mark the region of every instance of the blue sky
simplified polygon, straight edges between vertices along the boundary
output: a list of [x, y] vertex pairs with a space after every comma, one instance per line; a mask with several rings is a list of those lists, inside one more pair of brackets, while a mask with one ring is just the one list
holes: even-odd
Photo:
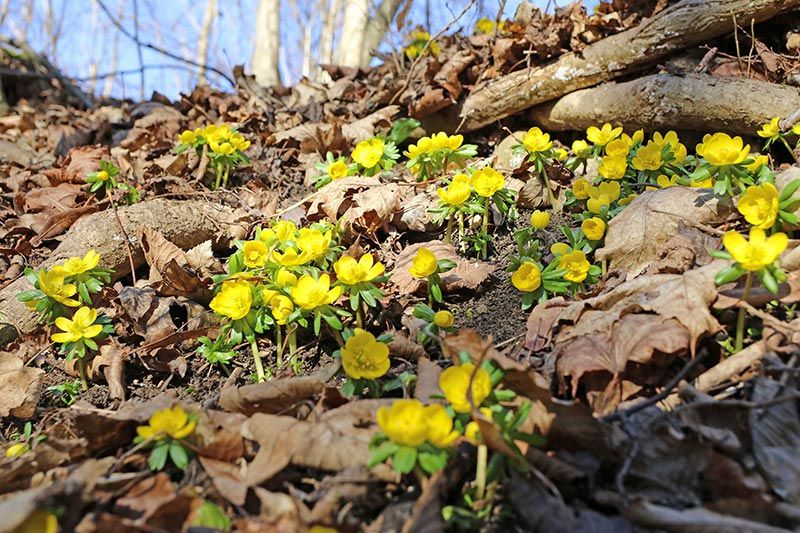
[[[16, 37], [24, 35], [33, 48], [48, 55], [68, 76], [88, 79], [93, 72], [136, 71], [116, 76], [109, 88], [113, 96], [138, 99], [140, 91], [138, 52], [134, 43], [114, 28], [96, 0], [10, 0], [8, 13], [0, 28], [0, 34]], [[134, 2], [138, 8], [140, 41], [153, 43], [182, 57], [197, 59], [196, 41], [201, 29], [205, 0], [100, 0], [130, 32], [134, 29]], [[217, 18], [212, 29], [209, 63], [227, 73], [236, 64], [249, 64], [254, 34], [253, 23], [257, 0], [218, 0]], [[282, 0], [280, 71], [285, 83], [297, 81], [302, 71], [302, 50], [300, 44], [303, 30], [310, 21], [317, 35], [319, 0]], [[157, 91], [173, 99], [190, 90], [196, 81], [196, 72], [154, 51], [142, 49], [142, 61], [148, 68], [145, 75], [145, 97]], [[412, 27], [429, 23], [431, 34], [445, 26], [468, 4], [468, 0], [414, 0], [404, 29], [387, 35], [386, 46], [396, 47], [401, 44], [403, 34]], [[455, 28], [470, 28], [480, 16], [495, 17], [502, 2], [498, 0], [479, 0]], [[87, 80], [80, 83], [84, 89], [100, 93], [106, 88], [104, 80], [98, 80], [93, 87]], [[511, 17], [521, 0], [507, 0], [504, 17]], [[227, 90], [231, 86], [211, 72], [209, 79], [211, 84]], [[535, 0], [536, 6], [545, 7], [547, 0]], [[594, 6], [598, 0], [587, 0], [583, 5]], [[59, 35], [55, 42], [49, 37], [54, 34]]]

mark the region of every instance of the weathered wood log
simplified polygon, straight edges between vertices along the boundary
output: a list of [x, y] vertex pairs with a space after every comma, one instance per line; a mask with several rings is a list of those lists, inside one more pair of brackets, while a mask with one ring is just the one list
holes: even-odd
[[775, 116], [786, 117], [800, 107], [800, 91], [793, 87], [750, 79], [693, 74], [682, 77], [665, 74], [656, 74], [622, 83], [609, 82], [596, 87], [573, 92], [557, 100], [531, 109], [529, 115], [533, 122], [544, 129], [553, 131], [582, 130], [590, 126], [608, 122], [622, 126], [631, 131], [641, 128], [648, 130], [688, 130], [704, 132], [723, 131], [729, 133], [753, 135], [758, 128]]
[[[124, 207], [118, 208], [119, 218], [131, 240], [134, 264], [138, 266], [144, 264], [144, 256], [139, 243], [135, 242], [137, 226], [150, 227], [160, 232], [170, 241], [182, 249], [188, 249], [207, 240], [219, 240], [232, 233], [233, 227], [242, 224], [242, 236], [249, 222], [241, 221], [231, 208], [219, 204], [203, 201], [185, 201], [156, 199]], [[39, 267], [48, 268], [73, 256], [83, 256], [91, 248], [101, 254], [101, 266], [114, 269], [114, 278], [118, 279], [130, 272], [130, 262], [125, 240], [114, 212], [110, 209], [83, 217], [72, 226], [61, 243]], [[16, 298], [19, 293], [32, 288], [26, 278], [22, 277], [0, 289], [0, 348], [21, 334], [32, 332], [37, 326], [37, 316]]]
[[538, 104], [549, 101], [574, 91], [592, 86], [644, 68], [680, 50], [703, 43], [734, 30], [734, 21], [741, 26], [749, 28], [751, 21], [761, 22], [781, 13], [800, 7], [800, 0], [684, 0], [667, 8], [636, 26], [587, 46], [580, 54], [568, 53], [549, 64], [515, 72], [491, 81], [473, 91], [462, 104], [456, 124], [463, 131], [471, 131]]

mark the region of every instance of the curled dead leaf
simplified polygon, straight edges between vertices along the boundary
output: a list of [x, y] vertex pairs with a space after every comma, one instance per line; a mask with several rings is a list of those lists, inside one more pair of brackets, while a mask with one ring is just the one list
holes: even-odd
[[441, 278], [443, 287], [447, 292], [462, 289], [474, 290], [487, 280], [496, 269], [494, 265], [480, 261], [472, 261], [460, 257], [453, 246], [441, 241], [434, 240], [428, 242], [412, 244], [403, 249], [397, 257], [390, 280], [400, 294], [404, 295], [414, 293], [423, 286], [424, 281], [415, 278], [410, 274], [409, 269], [417, 252], [421, 248], [428, 248], [439, 260], [448, 259], [456, 262], [456, 267], [442, 274]]
[[28, 419], [34, 416], [36, 405], [40, 397], [44, 374], [42, 369], [26, 367], [21, 359], [15, 355], [7, 352], [0, 352], [0, 417], [13, 416], [24, 419]]

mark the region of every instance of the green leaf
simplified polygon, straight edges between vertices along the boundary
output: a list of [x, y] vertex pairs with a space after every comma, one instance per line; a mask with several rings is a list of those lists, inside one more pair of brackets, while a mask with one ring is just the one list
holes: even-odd
[[410, 473], [414, 468], [417, 458], [417, 449], [411, 447], [403, 446], [398, 448], [396, 452], [393, 455], [393, 468], [398, 472], [404, 474]]
[[162, 470], [166, 464], [166, 462], [170, 449], [170, 443], [165, 441], [157, 444], [153, 449], [149, 458], [148, 464], [151, 470], [156, 471]]
[[169, 455], [173, 462], [179, 469], [184, 470], [188, 466], [189, 460], [188, 454], [184, 446], [179, 441], [173, 440], [169, 446]]
[[435, 473], [441, 470], [446, 466], [447, 460], [447, 453], [443, 451], [439, 453], [422, 452], [418, 454], [418, 461], [422, 469], [429, 474]]
[[430, 287], [430, 291], [433, 298], [436, 302], [442, 303], [443, 300], [441, 288], [438, 284], [432, 284]]
[[399, 447], [396, 443], [386, 440], [376, 448], [372, 450], [371, 454], [368, 461], [367, 466], [371, 468], [386, 461], [386, 459], [394, 454], [398, 451]]
[[780, 197], [780, 201], [786, 200], [792, 197], [796, 191], [800, 188], [800, 179], [795, 179], [790, 182], [781, 190]]
[[773, 294], [777, 294], [779, 288], [777, 282], [771, 273], [768, 269], [764, 269], [759, 272], [759, 277], [763, 285], [767, 290]]
[[353, 379], [347, 378], [344, 382], [340, 388], [340, 393], [346, 398], [352, 398], [355, 393], [355, 383]]
[[321, 327], [321, 315], [317, 312], [314, 317], [313, 328], [314, 326], [314, 331], [315, 335], [319, 335]]
[[715, 276], [715, 283], [718, 285], [722, 285], [737, 280], [745, 273], [739, 266], [733, 265], [721, 271]]
[[205, 501], [197, 510], [192, 526], [225, 531], [229, 531], [231, 526], [230, 520], [221, 507], [209, 501]]
[[387, 136], [387, 140], [398, 145], [405, 141], [414, 130], [420, 126], [420, 122], [413, 118], [403, 118], [395, 121], [392, 125], [392, 127]]
[[322, 316], [328, 324], [334, 329], [338, 331], [342, 329], [342, 324], [340, 320], [333, 314], [324, 314]]
[[361, 297], [369, 307], [375, 307], [377, 306], [377, 302], [369, 290], [365, 290], [360, 292]]

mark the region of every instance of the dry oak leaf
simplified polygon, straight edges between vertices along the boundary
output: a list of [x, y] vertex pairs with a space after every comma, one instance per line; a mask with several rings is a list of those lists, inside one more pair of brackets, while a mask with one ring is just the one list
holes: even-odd
[[361, 467], [367, 463], [370, 454], [369, 443], [375, 432], [373, 425], [375, 421], [374, 414], [380, 406], [390, 404], [392, 400], [363, 400], [350, 403], [322, 414], [316, 421], [298, 420], [293, 417], [256, 413], [241, 427], [244, 438], [257, 441], [261, 447], [247, 469], [246, 480], [250, 486], [258, 485], [271, 478], [290, 464], [303, 467], [332, 471]]
[[34, 416], [35, 408], [40, 396], [44, 373], [41, 369], [26, 367], [21, 359], [15, 355], [7, 352], [0, 352], [0, 418], [10, 415], [19, 418], [28, 419]]
[[400, 294], [411, 294], [415, 292], [423, 285], [424, 281], [413, 277], [408, 270], [420, 248], [427, 248], [435, 255], [438, 260], [447, 259], [456, 262], [456, 267], [440, 275], [443, 288], [447, 291], [466, 289], [474, 290], [487, 280], [496, 269], [496, 266], [480, 261], [472, 261], [458, 256], [454, 246], [437, 240], [409, 245], [403, 249], [397, 257], [390, 280]]
[[617, 216], [609, 222], [604, 247], [597, 250], [595, 256], [598, 261], [609, 261], [609, 269], [618, 269], [627, 273], [629, 278], [639, 275], [660, 258], [662, 250], [672, 237], [678, 234], [678, 225], [681, 221], [687, 226], [706, 225], [717, 225], [723, 222], [737, 211], [729, 201], [724, 201], [714, 195], [711, 190], [682, 187], [671, 187], [666, 189], [645, 192], [639, 196]]
[[[341, 133], [346, 140], [353, 144], [373, 137], [378, 127], [391, 124], [393, 117], [399, 113], [401, 107], [392, 105], [383, 108], [359, 120], [341, 126]], [[333, 131], [334, 125], [329, 123], [312, 123], [300, 125], [271, 135], [266, 140], [267, 145], [285, 142], [293, 146], [298, 146], [318, 136], [323, 136]]]
[[402, 207], [403, 199], [399, 185], [382, 183], [378, 177], [351, 176], [334, 181], [324, 187], [312, 197], [306, 215], [311, 219], [326, 217], [331, 220], [339, 220], [345, 227], [356, 226], [372, 234], [387, 224]]
[[91, 146], [82, 146], [71, 149], [69, 153], [61, 164], [59, 169], [51, 169], [44, 172], [54, 185], [67, 182], [79, 184], [85, 184], [84, 180], [87, 174], [100, 171], [100, 161], [111, 157], [108, 147], [99, 144]]

